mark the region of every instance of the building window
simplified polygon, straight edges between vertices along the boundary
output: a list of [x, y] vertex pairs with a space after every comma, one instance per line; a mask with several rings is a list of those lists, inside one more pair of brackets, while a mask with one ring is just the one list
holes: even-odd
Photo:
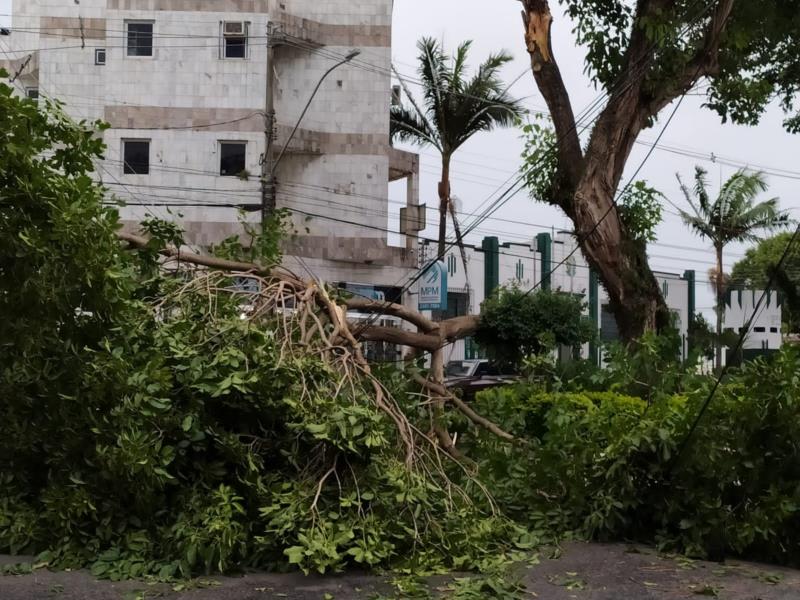
[[465, 316], [469, 314], [469, 308], [470, 300], [469, 293], [457, 292], [447, 292], [447, 310], [442, 312], [442, 319], [444, 320], [461, 316]]
[[220, 176], [242, 176], [245, 171], [246, 155], [246, 142], [220, 142]]
[[106, 49], [102, 48], [96, 48], [95, 51], [95, 65], [106, 65]]
[[127, 38], [127, 56], [136, 57], [153, 57], [153, 33], [154, 25], [153, 21], [147, 22], [136, 21], [138, 22], [126, 22]]
[[249, 23], [245, 22], [222, 22], [222, 38], [221, 57], [227, 59], [243, 59], [247, 58], [248, 44], [248, 37]]
[[766, 328], [764, 327], [755, 327], [754, 330], [757, 333], [764, 333], [766, 332]]
[[619, 340], [619, 333], [616, 321], [610, 306], [611, 305], [605, 304], [601, 306], [600, 325], [600, 338], [602, 342], [607, 343], [615, 342]]
[[150, 140], [123, 140], [123, 157], [124, 163], [123, 170], [124, 174], [139, 174], [137, 175], [149, 174]]
[[39, 89], [37, 88], [27, 88], [26, 91], [26, 95], [28, 99], [37, 100], [38, 100], [39, 96]]
[[770, 329], [770, 333], [779, 333], [779, 331], [777, 327], [771, 327]]

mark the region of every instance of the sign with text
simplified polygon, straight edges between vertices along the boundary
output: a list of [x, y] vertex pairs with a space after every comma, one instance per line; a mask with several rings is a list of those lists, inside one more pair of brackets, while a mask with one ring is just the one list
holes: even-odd
[[443, 261], [433, 261], [424, 268], [419, 290], [419, 310], [447, 310], [447, 269]]

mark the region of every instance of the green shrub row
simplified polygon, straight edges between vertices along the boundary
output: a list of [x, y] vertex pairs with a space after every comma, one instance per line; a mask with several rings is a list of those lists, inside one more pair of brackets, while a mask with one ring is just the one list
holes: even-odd
[[469, 454], [479, 458], [481, 475], [509, 516], [530, 528], [574, 532], [599, 540], [635, 540], [655, 543], [664, 549], [713, 558], [726, 553], [779, 562], [800, 563], [800, 356], [798, 349], [787, 348], [770, 362], [756, 361], [731, 376], [720, 388], [682, 453], [677, 455], [710, 389], [708, 379], [682, 394], [660, 397], [649, 404], [640, 398], [608, 393], [586, 392], [542, 392], [539, 386], [524, 385], [482, 392], [476, 405], [479, 411], [530, 445], [507, 445], [485, 432], [470, 438]]

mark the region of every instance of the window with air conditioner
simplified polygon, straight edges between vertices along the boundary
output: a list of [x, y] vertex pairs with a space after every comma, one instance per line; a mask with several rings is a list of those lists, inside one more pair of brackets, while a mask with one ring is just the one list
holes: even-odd
[[220, 176], [236, 176], [242, 178], [246, 178], [246, 142], [220, 142]]
[[150, 140], [123, 140], [123, 174], [142, 175], [149, 174], [150, 150]]
[[129, 21], [125, 23], [126, 29], [126, 42], [127, 56], [132, 57], [153, 57], [153, 45], [154, 21]]
[[221, 57], [225, 59], [244, 59], [248, 57], [248, 45], [249, 23], [238, 21], [227, 21], [222, 23]]

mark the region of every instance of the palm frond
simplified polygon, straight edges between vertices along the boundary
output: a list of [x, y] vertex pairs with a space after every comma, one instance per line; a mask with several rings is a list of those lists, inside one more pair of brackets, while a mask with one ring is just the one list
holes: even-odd
[[[691, 218], [695, 217], [702, 218], [704, 217], [702, 207], [698, 207], [695, 202], [695, 198], [690, 190], [683, 180], [680, 174], [675, 174], [681, 190], [687, 203], [689, 204], [695, 215], [686, 215]], [[685, 213], [681, 210], [682, 218]], [[697, 188], [695, 185], [695, 191]]]
[[412, 111], [400, 106], [392, 106], [390, 110], [390, 136], [392, 140], [411, 143], [418, 145], [424, 145], [429, 144], [441, 150], [440, 141], [436, 131], [430, 128], [429, 124], [415, 111]]
[[769, 188], [763, 173], [757, 172], [738, 171], [723, 184], [716, 199], [712, 202], [708, 193], [706, 171], [700, 167], [696, 167], [694, 189], [690, 191], [678, 175], [682, 193], [694, 211], [694, 215], [681, 211], [682, 220], [697, 234], [709, 239], [717, 246], [724, 246], [731, 242], [742, 242], [759, 240], [758, 233], [773, 231], [791, 223], [787, 214], [779, 209], [779, 200], [774, 198], [756, 203], [758, 196]]
[[[392, 64], [392, 70], [399, 81], [406, 97], [413, 107], [416, 119], [410, 119], [400, 116], [400, 111], [396, 111], [400, 122], [405, 121], [410, 124], [416, 121], [420, 122], [418, 127], [407, 127], [408, 133], [401, 133], [402, 126], [393, 124], [394, 118], [390, 119], [390, 139], [402, 141], [405, 140], [411, 141], [410, 135], [412, 131], [424, 132], [424, 135], [419, 135], [417, 141], [411, 142], [421, 145], [426, 143], [430, 143], [440, 151], [442, 150], [441, 137], [437, 128], [435, 128], [428, 118], [428, 115], [422, 110], [409, 89], [404, 79]], [[395, 108], [403, 108], [401, 107], [391, 107], [390, 116]]]
[[695, 169], [695, 180], [694, 193], [698, 200], [700, 211], [704, 214], [709, 215], [711, 208], [710, 197], [708, 193], [707, 172], [704, 168], [697, 166]]
[[468, 40], [459, 45], [454, 56], [454, 63], [450, 75], [449, 89], [452, 94], [463, 93], [465, 84], [464, 75], [466, 68], [469, 51], [472, 45], [472, 41]]
[[[451, 74], [447, 59], [439, 42], [435, 39], [425, 37], [418, 42], [419, 56], [419, 73], [422, 83], [422, 92], [429, 119], [442, 134], [447, 131], [446, 112], [446, 98], [449, 88], [449, 82], [451, 78]], [[445, 135], [440, 135], [443, 140]]]

